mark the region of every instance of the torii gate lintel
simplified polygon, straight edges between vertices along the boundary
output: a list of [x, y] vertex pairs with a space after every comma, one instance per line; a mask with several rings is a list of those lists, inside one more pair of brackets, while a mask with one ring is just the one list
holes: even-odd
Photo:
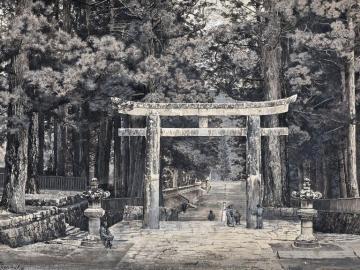
[[[257, 102], [219, 103], [136, 103], [132, 102], [122, 103], [116, 98], [112, 98], [116, 110], [122, 114], [147, 116], [146, 128], [121, 128], [117, 131], [119, 136], [146, 136], [146, 142], [145, 171], [144, 180], [144, 213], [143, 228], [159, 229], [159, 198], [160, 142], [160, 137], [205, 136], [247, 136], [247, 141], [246, 147], [247, 151], [246, 157], [247, 171], [246, 192], [247, 196], [246, 223], [247, 228], [256, 228], [256, 217], [255, 213], [257, 204], [261, 204], [261, 171], [260, 167], [261, 161], [261, 136], [281, 136], [288, 135], [288, 129], [283, 127], [260, 128], [260, 116], [277, 114], [287, 112], [290, 103], [296, 102], [296, 95], [285, 99], [271, 101]], [[237, 115], [247, 116], [247, 128], [208, 128], [208, 116], [230, 116]], [[161, 128], [160, 123], [160, 116], [199, 116], [199, 128]]]

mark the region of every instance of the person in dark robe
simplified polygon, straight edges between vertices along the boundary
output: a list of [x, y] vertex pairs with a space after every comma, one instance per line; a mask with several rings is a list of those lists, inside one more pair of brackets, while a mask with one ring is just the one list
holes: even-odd
[[256, 229], [262, 229], [263, 227], [263, 209], [260, 205], [260, 204], [257, 205], [256, 214]]
[[227, 226], [234, 227], [235, 227], [234, 210], [232, 205], [230, 205], [227, 207], [226, 214], [227, 222]]
[[189, 206], [187, 202], [183, 202], [182, 204], [181, 202], [181, 209], [183, 213], [184, 211], [184, 214]]
[[214, 221], [215, 219], [215, 215], [212, 210], [210, 210], [208, 216], [208, 220], [210, 221]]
[[114, 237], [111, 233], [108, 227], [107, 222], [108, 221], [104, 221], [101, 226], [100, 229], [100, 237], [105, 247], [111, 249], [112, 247], [112, 242], [114, 238]]
[[240, 214], [238, 210], [236, 210], [234, 214], [234, 217], [236, 225], [240, 225], [241, 214]]

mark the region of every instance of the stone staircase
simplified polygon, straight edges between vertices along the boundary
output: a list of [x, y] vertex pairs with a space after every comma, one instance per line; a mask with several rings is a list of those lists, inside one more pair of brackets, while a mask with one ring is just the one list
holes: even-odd
[[239, 210], [242, 216], [245, 217], [246, 201], [246, 183], [242, 181], [235, 182], [225, 181], [215, 181], [210, 183], [211, 187], [210, 191], [202, 196], [199, 200], [196, 208], [190, 208], [184, 213], [179, 213], [179, 221], [207, 221], [207, 217], [209, 210], [213, 210], [216, 218], [215, 221], [220, 221], [221, 214], [223, 203], [225, 201], [227, 205], [229, 204], [233, 204], [235, 209]]
[[83, 231], [78, 228], [68, 224], [69, 223], [66, 223], [66, 227], [65, 236], [60, 238], [54, 239], [46, 242], [46, 243], [53, 244], [63, 244], [70, 243], [74, 242], [74, 244], [80, 244], [81, 240], [85, 238], [88, 234], [88, 232], [87, 231]]
[[66, 224], [66, 236], [62, 238], [62, 240], [66, 240], [70, 239], [74, 240], [78, 240], [82, 239], [87, 236], [88, 232], [87, 231], [83, 231], [76, 227], [72, 226], [68, 224]]

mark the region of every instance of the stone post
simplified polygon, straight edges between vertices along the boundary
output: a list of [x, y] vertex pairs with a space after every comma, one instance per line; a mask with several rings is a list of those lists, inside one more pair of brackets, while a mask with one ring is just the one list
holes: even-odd
[[220, 218], [221, 216], [220, 220], [223, 225], [226, 225], [226, 218], [227, 220], [226, 213], [226, 202], [223, 202], [222, 209], [220, 213]]
[[152, 229], [159, 229], [159, 178], [160, 156], [160, 119], [159, 115], [151, 115], [147, 117], [146, 138], [146, 149], [145, 166], [144, 189], [144, 203], [143, 212], [144, 210], [143, 228]]
[[293, 192], [292, 197], [296, 198], [300, 198], [301, 202], [301, 209], [297, 212], [301, 220], [301, 234], [295, 239], [294, 244], [295, 247], [308, 248], [314, 248], [320, 246], [316, 237], [313, 233], [313, 218], [317, 215], [317, 210], [313, 209], [313, 200], [322, 198], [322, 194], [318, 192], [314, 192], [310, 187], [310, 179], [305, 177], [302, 189], [298, 192]]
[[256, 215], [257, 205], [261, 203], [261, 175], [260, 171], [261, 153], [261, 135], [260, 120], [260, 116], [248, 116], [247, 121], [247, 134], [246, 155], [247, 163], [246, 161], [247, 169], [246, 194], [247, 209], [246, 210], [246, 228], [256, 228]]

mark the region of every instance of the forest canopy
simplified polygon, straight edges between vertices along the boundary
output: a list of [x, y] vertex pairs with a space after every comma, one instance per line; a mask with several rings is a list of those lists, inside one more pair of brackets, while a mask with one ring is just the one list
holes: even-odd
[[[316, 189], [323, 192], [326, 197], [351, 197], [359, 195], [357, 169], [357, 115], [360, 81], [360, 9], [358, 0], [230, 0], [214, 1], [192, 0], [181, 1], [171, 0], [85, 0], [81, 1], [61, 0], [35, 1], [29, 0], [5, 1], [0, 2], [0, 143], [6, 145], [4, 161], [6, 179], [1, 204], [15, 212], [24, 212], [23, 193], [40, 191], [36, 179], [38, 175], [76, 176], [90, 178], [96, 175], [109, 189], [116, 181], [120, 186], [117, 196], [142, 197], [144, 138], [117, 137], [118, 127], [143, 127], [146, 119], [116, 114], [112, 108], [111, 97], [140, 102], [224, 102], [272, 100], [298, 94], [298, 99], [286, 115], [264, 117], [262, 127], [289, 126], [289, 137], [271, 137], [262, 139], [264, 205], [282, 206], [290, 205], [290, 191], [297, 189], [304, 174], [311, 178]], [[180, 182], [186, 179], [207, 179], [210, 173], [221, 180], [245, 180], [245, 138], [230, 137], [221, 139], [211, 138], [163, 139], [161, 151], [161, 181], [163, 188], [169, 187], [175, 176]], [[228, 126], [244, 128], [246, 119], [239, 117], [225, 119], [213, 117], [208, 124], [212, 127]], [[192, 118], [165, 118], [162, 122], [163, 127], [196, 127], [198, 119]]]

